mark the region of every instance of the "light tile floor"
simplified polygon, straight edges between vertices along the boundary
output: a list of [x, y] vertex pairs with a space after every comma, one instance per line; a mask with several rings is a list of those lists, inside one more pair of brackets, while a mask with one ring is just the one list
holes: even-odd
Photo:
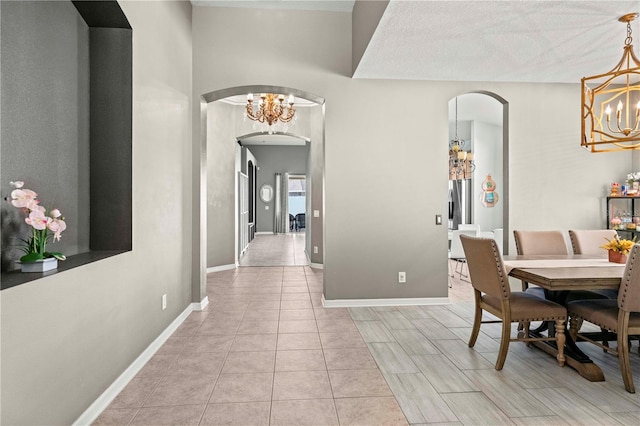
[[[521, 343], [512, 343], [503, 371], [494, 371], [500, 336], [500, 325], [483, 325], [476, 347], [470, 350], [466, 344], [471, 328], [474, 304], [469, 300], [470, 284], [454, 280], [451, 294], [468, 295], [459, 299], [455, 296], [451, 305], [437, 306], [328, 309], [321, 307], [322, 271], [304, 267], [255, 267], [209, 274], [207, 288], [211, 302], [206, 311], [193, 313], [94, 424], [145, 425], [167, 424], [192, 425], [230, 424], [305, 425], [487, 424], [558, 425], [640, 424], [640, 395], [625, 392], [616, 358], [586, 343], [583, 347], [604, 370], [606, 382], [589, 383], [569, 367], [560, 368], [552, 357]], [[633, 365], [636, 385], [640, 385], [640, 360], [634, 344]]]
[[292, 232], [284, 234], [260, 234], [256, 235], [249, 245], [244, 255], [239, 262], [241, 266], [293, 266], [297, 265], [302, 266], [309, 264], [308, 259], [305, 253], [305, 230], [297, 232]]

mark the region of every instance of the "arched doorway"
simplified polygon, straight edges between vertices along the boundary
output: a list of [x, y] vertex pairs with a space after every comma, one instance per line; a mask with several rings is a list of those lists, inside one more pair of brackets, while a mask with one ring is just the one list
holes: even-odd
[[[314, 248], [313, 253], [317, 252], [314, 247], [320, 246], [322, 250], [319, 254], [323, 257], [324, 243], [324, 206], [323, 202], [324, 162], [324, 98], [296, 89], [277, 86], [254, 85], [229, 88], [210, 92], [202, 95], [200, 101], [199, 115], [200, 129], [199, 135], [194, 135], [193, 164], [193, 201], [198, 206], [194, 210], [192, 221], [193, 225], [192, 234], [193, 238], [192, 285], [192, 302], [197, 303], [202, 307], [208, 303], [206, 296], [207, 248], [208, 194], [208, 185], [207, 181], [209, 164], [207, 149], [208, 138], [207, 134], [211, 123], [208, 114], [208, 104], [228, 97], [253, 93], [286, 93], [315, 103], [319, 108], [317, 116], [312, 126], [317, 137], [313, 138], [315, 142], [313, 146], [314, 152], [321, 161], [317, 162], [320, 175], [316, 179], [316, 183], [320, 185], [314, 195], [318, 197], [313, 209], [319, 211], [321, 220], [317, 224], [308, 244], [312, 244]], [[231, 219], [220, 218], [227, 221], [235, 219], [232, 212]], [[234, 233], [232, 230], [233, 239], [237, 234], [237, 225]], [[235, 247], [227, 247], [231, 252], [235, 252]], [[221, 121], [215, 124], [226, 125]]]
[[449, 238], [451, 242], [450, 258], [457, 258], [464, 255], [459, 252], [460, 246], [452, 240], [460, 237], [453, 231], [466, 228], [480, 231], [479, 236], [494, 238], [505, 255], [509, 253], [509, 127], [508, 101], [496, 94], [486, 91], [471, 91], [452, 98], [449, 102], [449, 178], [448, 182], [449, 204]]

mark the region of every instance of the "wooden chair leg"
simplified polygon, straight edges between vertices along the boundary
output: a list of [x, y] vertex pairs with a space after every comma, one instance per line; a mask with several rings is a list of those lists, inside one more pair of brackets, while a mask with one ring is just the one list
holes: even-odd
[[500, 347], [497, 361], [495, 367], [496, 370], [500, 370], [503, 368], [506, 358], [510, 341], [511, 323], [505, 319], [503, 319], [502, 326], [502, 333]]
[[582, 323], [582, 320], [575, 317], [571, 317], [569, 323], [570, 325], [569, 329], [569, 333], [571, 337], [574, 341], [577, 341], [577, 335], [579, 330]]
[[610, 335], [609, 331], [603, 328], [601, 328], [603, 350], [605, 353], [608, 352], [609, 343], [609, 339]]
[[478, 336], [482, 319], [482, 309], [480, 306], [480, 302], [478, 294], [476, 294], [476, 302], [475, 311], [474, 322], [471, 335], [468, 344], [469, 348], [474, 346]]
[[631, 393], [635, 393], [635, 389], [633, 381], [633, 378], [630, 366], [628, 340], [626, 330], [618, 330], [618, 355], [621, 372], [624, 384], [627, 391]]
[[565, 331], [565, 320], [556, 320], [555, 324], [556, 336], [555, 334], [556, 339], [557, 349], [557, 359], [559, 366], [563, 367], [565, 363], [564, 348], [566, 340]]

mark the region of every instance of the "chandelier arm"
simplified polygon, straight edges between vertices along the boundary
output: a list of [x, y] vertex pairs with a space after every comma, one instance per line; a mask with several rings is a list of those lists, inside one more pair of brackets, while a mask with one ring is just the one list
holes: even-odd
[[616, 116], [616, 124], [618, 131], [617, 133], [624, 133], [624, 129], [621, 128], [621, 125], [622, 115], [621, 111], [617, 111]]
[[254, 120], [256, 119], [253, 113], [252, 101], [248, 101], [245, 109], [246, 111], [246, 116], [252, 120]]
[[640, 126], [640, 109], [637, 108], [636, 111], [635, 120], [635, 124], [631, 130], [631, 132], [637, 132]]
[[280, 116], [279, 119], [281, 121], [287, 123], [291, 121], [294, 118], [296, 110], [292, 108], [288, 108], [287, 111], [287, 115], [285, 116]]
[[640, 60], [635, 54], [632, 45], [629, 45], [629, 55], [636, 66], [636, 67], [640, 67]]

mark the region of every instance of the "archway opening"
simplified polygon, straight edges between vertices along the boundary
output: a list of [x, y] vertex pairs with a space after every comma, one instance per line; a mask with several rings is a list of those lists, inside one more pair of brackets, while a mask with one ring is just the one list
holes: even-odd
[[[473, 91], [456, 96], [449, 101], [449, 176], [448, 185], [449, 213], [448, 222], [450, 247], [449, 252], [449, 270], [450, 280], [456, 280], [456, 270], [464, 256], [459, 243], [459, 234], [472, 232], [481, 237], [495, 239], [501, 251], [505, 256], [509, 251], [509, 118], [507, 101], [495, 93], [484, 91]], [[459, 278], [464, 280], [464, 273]]]
[[[237, 264], [238, 220], [237, 175], [234, 171], [234, 164], [229, 164], [228, 159], [232, 157], [235, 164], [235, 152], [239, 146], [235, 137], [243, 132], [231, 126], [228, 118], [243, 120], [242, 115], [219, 116], [215, 114], [213, 104], [223, 99], [236, 96], [245, 96], [249, 93], [284, 93], [312, 102], [314, 106], [313, 111], [309, 113], [308, 127], [312, 141], [310, 145], [312, 170], [307, 174], [311, 180], [312, 211], [318, 211], [318, 220], [311, 225], [306, 251], [311, 254], [311, 265], [322, 267], [324, 256], [324, 192], [324, 98], [295, 89], [276, 86], [257, 85], [235, 87], [207, 93], [201, 96], [199, 116], [200, 120], [200, 134], [194, 138], [194, 160], [193, 189], [194, 199], [198, 206], [194, 211], [193, 224], [193, 234], [194, 244], [192, 270], [192, 300], [202, 305], [208, 303], [206, 299], [206, 273], [213, 268], [219, 270], [235, 268]], [[229, 136], [213, 141], [211, 135], [221, 130]], [[224, 231], [212, 239], [209, 229], [217, 226]], [[223, 181], [211, 181], [212, 172], [226, 175]], [[254, 177], [259, 174], [259, 165], [253, 159]], [[224, 158], [217, 149], [223, 146], [228, 155]], [[259, 216], [258, 206], [254, 208], [254, 218]], [[211, 263], [212, 253], [218, 257]], [[258, 187], [254, 185], [255, 194]]]

